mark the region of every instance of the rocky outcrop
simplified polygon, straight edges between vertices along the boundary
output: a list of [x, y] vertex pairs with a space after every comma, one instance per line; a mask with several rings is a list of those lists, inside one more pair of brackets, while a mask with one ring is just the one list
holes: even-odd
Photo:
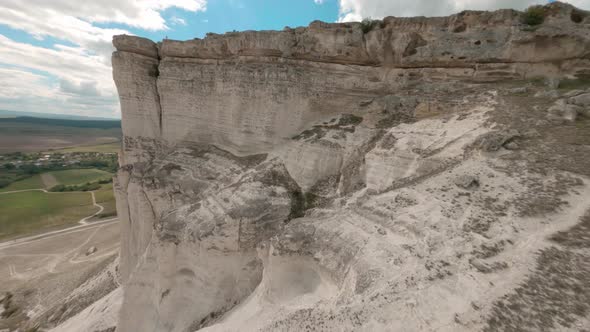
[[[547, 108], [558, 99], [544, 92], [543, 78], [585, 81], [590, 70], [590, 19], [584, 12], [559, 2], [545, 6], [546, 21], [538, 27], [525, 26], [518, 11], [466, 12], [443, 18], [385, 18], [369, 31], [359, 23], [312, 23], [309, 27], [271, 31], [231, 33], [186, 41], [165, 40], [158, 44], [133, 36], [114, 37], [113, 71], [122, 106], [124, 146], [116, 182], [117, 206], [123, 229], [120, 269], [124, 291], [117, 331], [186, 331], [421, 330], [492, 330], [496, 301], [519, 285], [529, 275], [535, 252], [550, 244], [545, 236], [574, 225], [588, 207], [588, 163], [559, 131], [569, 123], [546, 122]], [[588, 124], [579, 118], [568, 133], [583, 147], [589, 138], [579, 134]], [[587, 104], [583, 91], [568, 98], [568, 105]], [[577, 160], [576, 164], [556, 163], [548, 154]], [[588, 309], [581, 304], [576, 317], [558, 323], [574, 322]], [[526, 329], [531, 320], [515, 322]], [[535, 314], [537, 307], [522, 311]]]
[[157, 45], [149, 40], [127, 36], [115, 36], [114, 43], [118, 50], [113, 56], [114, 76], [119, 92], [123, 113], [123, 128], [127, 137], [161, 139], [173, 145], [181, 143], [206, 143], [215, 144], [235, 154], [244, 155], [269, 151], [305, 129], [313, 123], [334, 115], [359, 113], [359, 104], [399, 91], [400, 87], [434, 79], [458, 79], [479, 81], [587, 74], [590, 70], [590, 45], [586, 20], [578, 23], [571, 20], [572, 7], [554, 4], [547, 7], [548, 17], [541, 27], [529, 28], [520, 23], [521, 13], [510, 10], [491, 12], [467, 12], [444, 18], [386, 18], [365, 34], [360, 23], [331, 24], [315, 22], [306, 28], [286, 29], [282, 31], [252, 31], [220, 35], [210, 34], [206, 38], [187, 41], [164, 40]]

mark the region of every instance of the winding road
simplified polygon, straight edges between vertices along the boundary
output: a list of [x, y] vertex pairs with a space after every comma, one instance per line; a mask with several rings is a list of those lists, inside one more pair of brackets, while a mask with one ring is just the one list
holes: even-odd
[[[117, 221], [116, 217], [110, 219], [92, 222], [87, 221], [104, 211], [104, 207], [96, 202], [95, 192], [90, 191], [93, 205], [99, 208], [99, 210], [91, 215], [83, 218], [78, 221], [79, 225], [35, 235], [2, 242], [0, 242], [0, 249], [3, 249], [47, 238], [48, 237], [66, 234], [91, 228], [107, 224], [113, 223]], [[9, 194], [32, 191], [40, 191], [49, 194], [59, 194], [80, 193], [78, 192], [50, 192], [45, 189], [28, 189], [24, 190], [19, 190], [15, 191], [1, 192], [0, 195]]]

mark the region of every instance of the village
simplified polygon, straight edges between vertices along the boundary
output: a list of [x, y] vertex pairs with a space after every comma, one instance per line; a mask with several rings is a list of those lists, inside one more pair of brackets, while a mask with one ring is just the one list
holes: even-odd
[[48, 152], [39, 152], [31, 153], [17, 152], [0, 155], [0, 188], [6, 187], [12, 183], [43, 172], [82, 168], [93, 168], [112, 173], [116, 172], [118, 167], [117, 152], [99, 152], [77, 151], [72, 152], [58, 151], [50, 151]]

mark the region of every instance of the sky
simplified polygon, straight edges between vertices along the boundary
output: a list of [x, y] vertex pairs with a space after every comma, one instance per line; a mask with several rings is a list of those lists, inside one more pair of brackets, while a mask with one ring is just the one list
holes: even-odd
[[[102, 0], [98, 1], [62, 0], [0, 0], [0, 109], [5, 110], [120, 118], [120, 109], [111, 71], [112, 35], [132, 34], [158, 41], [166, 37], [181, 40], [204, 37], [207, 32], [222, 33], [237, 30], [280, 30], [286, 27], [307, 26], [313, 19], [327, 22], [358, 21], [364, 18], [381, 18], [387, 16], [436, 16], [447, 15], [467, 9], [486, 10], [505, 8], [523, 9], [533, 4], [543, 3], [548, 0]], [[590, 9], [590, 0], [569, 0], [572, 4], [584, 9]]]

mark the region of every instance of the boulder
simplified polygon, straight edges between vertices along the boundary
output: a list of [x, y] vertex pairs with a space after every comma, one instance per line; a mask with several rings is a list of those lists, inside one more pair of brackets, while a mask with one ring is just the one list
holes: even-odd
[[575, 121], [578, 114], [582, 109], [580, 106], [575, 105], [566, 103], [566, 99], [560, 99], [553, 104], [547, 111], [548, 112], [547, 117], [550, 121], [560, 123], [570, 123]]
[[97, 252], [97, 247], [93, 246], [92, 246], [88, 248], [85, 254], [87, 256], [91, 255]]
[[455, 185], [456, 185], [461, 188], [470, 190], [479, 188], [480, 186], [480, 182], [477, 176], [471, 175], [464, 175], [457, 177], [454, 181]]

